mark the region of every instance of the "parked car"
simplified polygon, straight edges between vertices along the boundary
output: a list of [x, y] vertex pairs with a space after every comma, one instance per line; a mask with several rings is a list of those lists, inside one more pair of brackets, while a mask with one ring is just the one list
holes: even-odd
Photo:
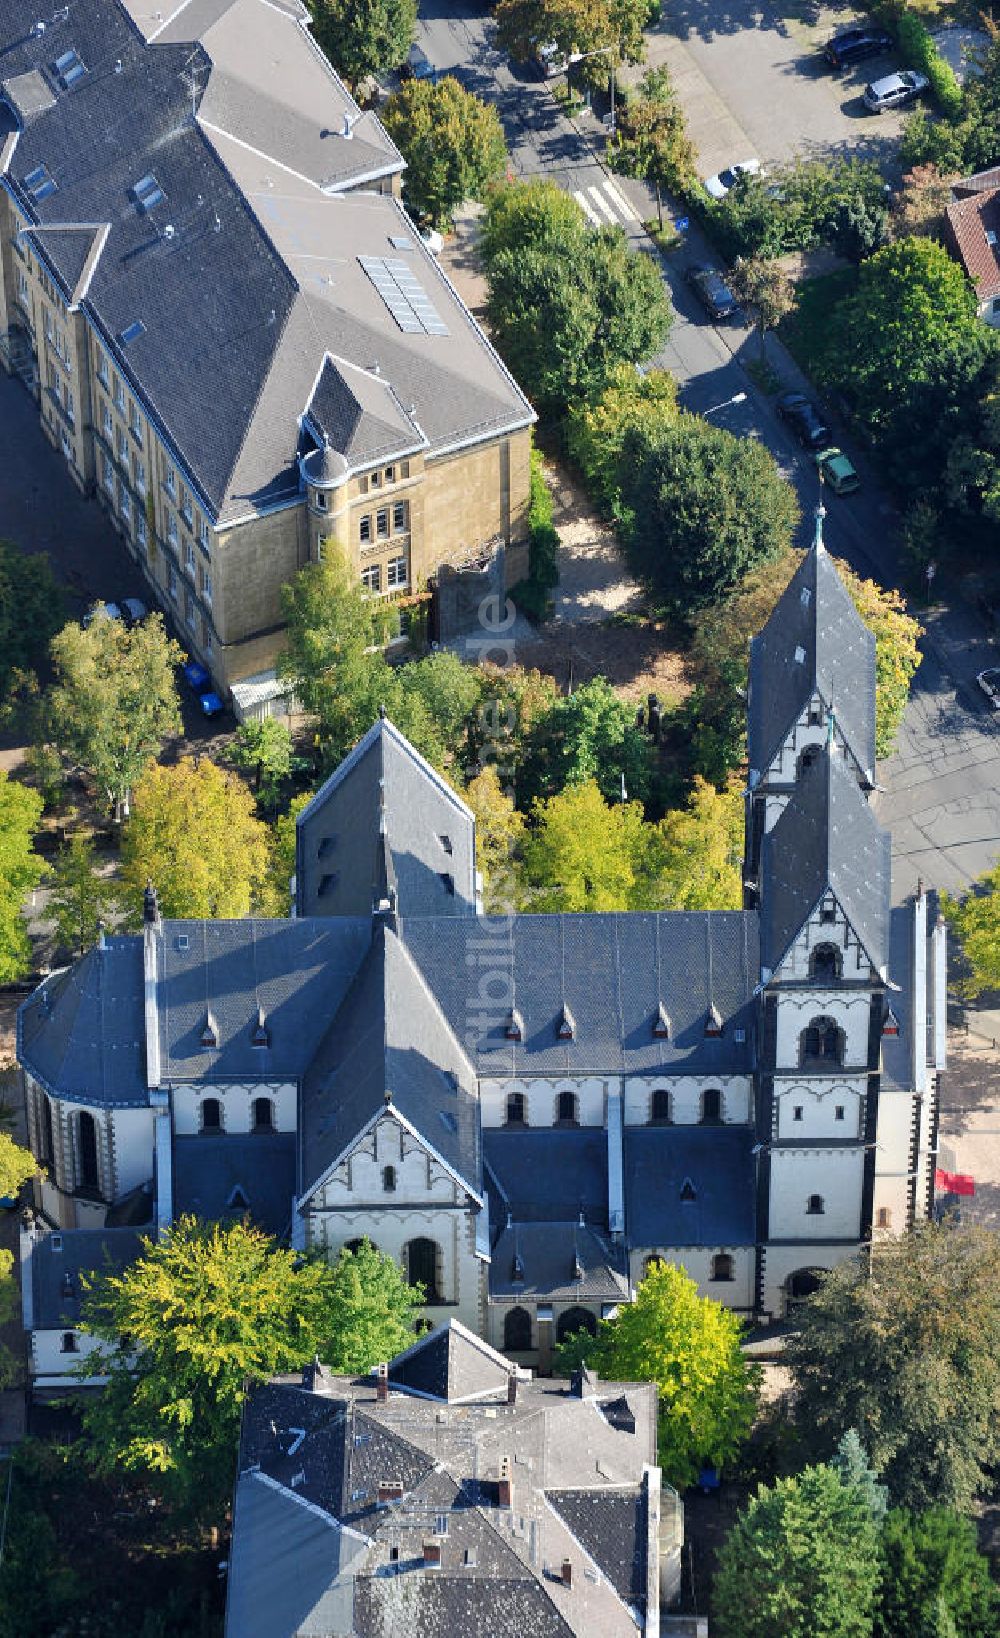
[[821, 481], [832, 489], [837, 496], [850, 493], [860, 488], [860, 479], [851, 461], [839, 447], [832, 446], [816, 453], [815, 459]]
[[686, 271], [685, 277], [702, 305], [714, 320], [723, 321], [739, 316], [740, 310], [736, 299], [721, 275], [716, 270], [704, 265], [694, 265]]
[[704, 180], [704, 187], [711, 197], [717, 200], [723, 200], [742, 175], [756, 175], [760, 173], [760, 162], [754, 158], [735, 164]]
[[844, 67], [872, 56], [880, 55], [892, 49], [894, 43], [892, 36], [884, 30], [862, 25], [858, 25], [839, 32], [825, 44], [824, 53], [829, 63], [835, 67]]
[[88, 629], [98, 615], [111, 620], [122, 620], [122, 607], [116, 602], [109, 601], [94, 604], [84, 615], [81, 623], [84, 629]]
[[928, 90], [929, 81], [926, 76], [911, 70], [903, 70], [866, 85], [863, 95], [863, 101], [869, 110], [880, 114], [886, 111], [907, 105]]
[[815, 449], [829, 445], [830, 431], [812, 403], [803, 393], [789, 392], [778, 397], [776, 406], [779, 417], [787, 423], [800, 443], [806, 448]]
[[211, 676], [207, 669], [197, 661], [188, 659], [181, 667], [182, 676], [189, 687], [198, 697], [203, 714], [207, 717], [213, 717], [220, 714], [225, 709], [223, 699], [213, 690]]
[[1000, 668], [992, 667], [984, 670], [977, 675], [977, 683], [995, 709], [1000, 709]]
[[546, 42], [537, 48], [534, 59], [535, 66], [543, 78], [550, 79], [566, 72], [569, 66], [581, 60], [581, 53], [571, 52], [567, 57], [554, 42]]
[[147, 618], [149, 611], [146, 605], [140, 599], [129, 597], [121, 600], [120, 605], [121, 616], [130, 629], [139, 624]]
[[408, 55], [400, 70], [400, 75], [403, 80], [415, 79], [420, 80], [427, 79], [437, 83], [437, 71], [433, 64], [419, 45], [415, 42], [410, 46]]

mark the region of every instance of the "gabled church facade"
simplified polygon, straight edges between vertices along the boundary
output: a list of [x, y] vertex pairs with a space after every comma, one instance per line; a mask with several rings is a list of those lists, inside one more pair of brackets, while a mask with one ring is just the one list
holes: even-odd
[[938, 1075], [944, 1067], [945, 933], [923, 896], [891, 908], [889, 839], [868, 802], [874, 787], [874, 645], [822, 544], [820, 516], [815, 541], [751, 650], [745, 904], [742, 911], [483, 916], [477, 895], [474, 816], [387, 719], [379, 719], [298, 818], [294, 915], [285, 921], [165, 922], [150, 890], [142, 936], [108, 938], [73, 966], [48, 978], [20, 1009], [18, 1041], [34, 1152], [46, 1167], [34, 1236], [142, 1224], [161, 1231], [183, 1210], [214, 1218], [246, 1212], [271, 1231], [330, 1254], [367, 1236], [425, 1287], [437, 1319], [457, 1318], [506, 1354], [546, 1370], [556, 1341], [629, 1301], [651, 1257], [683, 1263], [704, 1292], [757, 1319], [779, 1318], [826, 1270], [882, 1234], [903, 1233], [932, 1210]]

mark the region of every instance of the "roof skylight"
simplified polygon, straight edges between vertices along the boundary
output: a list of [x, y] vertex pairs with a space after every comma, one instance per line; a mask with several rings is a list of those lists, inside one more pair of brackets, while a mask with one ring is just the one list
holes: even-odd
[[38, 202], [50, 196], [56, 189], [57, 184], [45, 165], [41, 163], [24, 176], [24, 186], [33, 199]]
[[141, 209], [147, 212], [151, 210], [163, 200], [165, 196], [155, 177], [152, 173], [148, 173], [132, 186], [131, 191], [137, 203]]
[[86, 72], [85, 66], [75, 48], [70, 48], [54, 61], [53, 70], [57, 78], [64, 89], [68, 90], [83, 77]]

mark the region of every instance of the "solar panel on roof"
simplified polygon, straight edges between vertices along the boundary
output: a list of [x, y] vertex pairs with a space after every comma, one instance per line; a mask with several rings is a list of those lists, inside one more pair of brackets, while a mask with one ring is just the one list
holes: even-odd
[[358, 257], [359, 263], [373, 284], [401, 330], [406, 333], [419, 334], [448, 335], [448, 329], [410, 267], [399, 258], [367, 257]]
[[127, 344], [137, 339], [141, 334], [145, 333], [145, 325], [143, 321], [137, 320], [128, 325], [119, 335], [119, 341], [123, 344]]
[[46, 166], [42, 163], [24, 176], [24, 186], [36, 202], [43, 200], [56, 191], [56, 183], [48, 171]]

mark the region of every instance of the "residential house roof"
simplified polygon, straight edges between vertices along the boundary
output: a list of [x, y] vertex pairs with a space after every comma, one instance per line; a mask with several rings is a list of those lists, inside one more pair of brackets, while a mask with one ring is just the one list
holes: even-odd
[[1000, 294], [1000, 180], [995, 186], [956, 200], [947, 206], [945, 214], [950, 242], [966, 274], [975, 287], [977, 299], [980, 303], [990, 302]]
[[453, 1319], [420, 1339], [393, 1360], [389, 1372], [390, 1385], [411, 1392], [450, 1403], [465, 1403], [506, 1393], [512, 1366], [502, 1355], [457, 1320]]

